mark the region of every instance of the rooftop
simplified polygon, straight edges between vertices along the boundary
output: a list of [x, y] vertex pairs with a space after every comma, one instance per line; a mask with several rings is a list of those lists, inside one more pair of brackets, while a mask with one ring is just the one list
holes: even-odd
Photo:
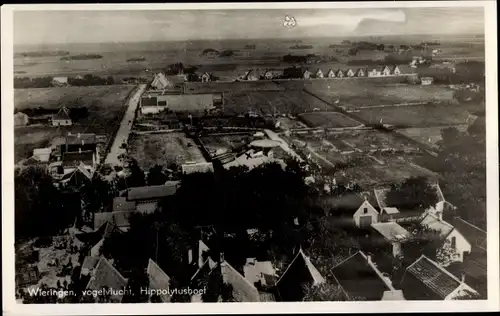
[[73, 134], [69, 133], [66, 137], [66, 144], [69, 145], [77, 145], [94, 144], [97, 142], [97, 138], [96, 134], [92, 133], [81, 133]]
[[455, 217], [452, 222], [454, 227], [475, 247], [482, 251], [486, 251], [487, 247], [487, 232], [472, 224], [466, 221], [459, 217]]
[[399, 210], [397, 208], [393, 207], [386, 207], [382, 209], [384, 210], [383, 211], [388, 214], [398, 214], [399, 212]]
[[252, 284], [235, 269], [228, 263], [225, 261], [220, 264], [222, 279], [225, 284], [230, 284], [233, 289], [233, 296], [236, 301], [241, 302], [260, 302], [260, 297], [259, 292], [256, 287]]
[[100, 228], [104, 224], [108, 222], [112, 223], [113, 224], [118, 227], [127, 227], [130, 225], [129, 220], [129, 218], [133, 212], [122, 211], [120, 212], [107, 212], [95, 213], [94, 218], [94, 226], [96, 229]]
[[127, 197], [117, 197], [113, 199], [113, 209], [112, 207], [113, 212], [119, 212], [124, 211], [128, 212], [137, 210], [136, 209], [136, 203], [132, 201], [127, 201]]
[[[86, 288], [93, 290], [100, 290], [105, 287], [116, 290], [124, 288], [128, 284], [128, 279], [124, 278], [104, 257], [101, 257], [89, 282]], [[111, 295], [111, 301], [117, 303], [121, 302], [123, 295]]]
[[146, 186], [142, 187], [135, 187], [128, 189], [127, 198], [128, 201], [145, 200], [160, 199], [165, 197], [170, 196], [175, 194], [177, 190], [177, 185], [171, 184], [167, 185]]
[[441, 238], [445, 238], [451, 233], [454, 228], [452, 225], [441, 219], [436, 215], [431, 213], [427, 213], [420, 223], [421, 226], [426, 227], [434, 231], [439, 232], [439, 234]]
[[[147, 270], [147, 274], [149, 279], [149, 288], [158, 290], [169, 289], [170, 285], [170, 277], [151, 259], [149, 259]], [[164, 294], [166, 295], [159, 295], [162, 302], [170, 302], [171, 296]]]
[[395, 222], [383, 222], [379, 223], [373, 223], [371, 226], [387, 240], [387, 241], [392, 242], [402, 241], [407, 239], [411, 237], [411, 234], [405, 229]]
[[67, 152], [63, 154], [62, 161], [64, 166], [69, 166], [76, 167], [80, 165], [82, 163], [89, 166], [93, 166], [94, 160], [94, 155], [93, 151], [84, 151], [80, 152]]

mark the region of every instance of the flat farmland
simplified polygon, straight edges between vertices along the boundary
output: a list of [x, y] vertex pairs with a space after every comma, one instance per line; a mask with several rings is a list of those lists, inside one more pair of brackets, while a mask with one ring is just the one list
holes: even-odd
[[42, 107], [46, 109], [57, 109], [63, 106], [69, 107], [70, 111], [72, 107], [87, 107], [89, 112], [89, 116], [78, 121], [76, 125], [83, 125], [87, 127], [87, 132], [91, 132], [109, 135], [113, 132], [116, 125], [120, 123], [125, 106], [125, 102], [130, 93], [135, 89], [136, 85], [113, 85], [109, 86], [75, 87], [40, 88], [32, 89], [14, 89], [14, 107], [21, 111], [25, 109]]
[[194, 82], [184, 83], [186, 93], [206, 93], [227, 92], [231, 92], [256, 91], [277, 91], [284, 90], [284, 88], [271, 81], [248, 81], [244, 82]]
[[424, 127], [431, 127], [453, 125], [459, 125], [466, 124], [469, 117], [469, 113], [465, 108], [458, 105], [433, 104], [427, 105], [415, 105], [391, 107], [365, 108], [353, 113], [355, 116], [372, 124], [376, 124], [380, 123], [393, 125], [397, 128]]
[[316, 108], [325, 111], [330, 111], [334, 109], [331, 106], [324, 102], [302, 91], [260, 91], [258, 92], [251, 92], [229, 93], [224, 93], [224, 112], [227, 114], [240, 114], [248, 112], [250, 110], [258, 112], [263, 115], [272, 114], [275, 110], [277, 114], [292, 114], [294, 115], [306, 112], [311, 112]]
[[[400, 129], [396, 131], [402, 134], [415, 140], [419, 142], [433, 147], [438, 148], [437, 142], [442, 140], [441, 134], [441, 130], [446, 127], [430, 127], [426, 128], [414, 128]], [[464, 124], [465, 125], [461, 125], [453, 126], [460, 131], [463, 132], [467, 131], [468, 125]]]
[[363, 125], [363, 124], [348, 117], [341, 113], [335, 112], [311, 112], [309, 113], [304, 113], [299, 115], [299, 118], [307, 124], [308, 126], [313, 127], [336, 128], [349, 127], [353, 127]]
[[202, 152], [197, 146], [192, 139], [188, 138], [184, 133], [160, 133], [156, 134], [142, 134], [144, 135], [130, 134], [128, 152], [130, 156], [136, 159], [143, 170], [147, 170], [157, 164], [165, 167], [172, 163], [179, 165], [188, 162], [205, 162]]
[[338, 101], [338, 105], [348, 109], [354, 109], [362, 107], [408, 103], [431, 102], [453, 102], [453, 90], [444, 85], [432, 85], [426, 86], [398, 83], [384, 83], [371, 82], [367, 79], [362, 80], [315, 80], [305, 86], [307, 90], [328, 102], [334, 102]]

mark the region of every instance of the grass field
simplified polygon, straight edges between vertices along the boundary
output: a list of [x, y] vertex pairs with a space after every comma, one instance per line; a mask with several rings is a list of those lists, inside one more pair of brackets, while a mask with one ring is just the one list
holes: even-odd
[[380, 123], [393, 125], [398, 128], [423, 127], [429, 127], [466, 124], [469, 117], [469, 113], [466, 108], [458, 105], [431, 104], [429, 105], [416, 105], [392, 107], [374, 108], [361, 109], [352, 113], [356, 116], [372, 124], [376, 124]]
[[136, 159], [143, 170], [147, 170], [157, 164], [165, 167], [172, 163], [179, 165], [188, 162], [206, 162], [201, 151], [194, 142], [194, 141], [186, 137], [184, 133], [162, 133], [160, 134], [138, 135], [131, 134], [129, 140], [129, 146], [128, 151], [130, 156]]
[[245, 82], [206, 82], [202, 83], [200, 82], [196, 82], [184, 83], [186, 93], [203, 93], [226, 92], [231, 92], [236, 93], [246, 91], [277, 91], [284, 90], [284, 88], [271, 81], [249, 81]]
[[322, 81], [315, 80], [306, 86], [307, 90], [313, 93], [328, 102], [333, 102], [338, 101], [338, 105], [350, 109], [381, 105], [388, 105], [404, 103], [425, 102], [452, 102], [453, 98], [453, 90], [443, 85], [432, 85], [426, 86], [405, 84], [401, 83], [383, 84], [375, 82], [371, 82], [368, 80], [338, 80], [332, 83], [332, 80]]
[[356, 121], [340, 113], [334, 112], [312, 112], [310, 113], [304, 113], [299, 115], [299, 118], [305, 122], [308, 126], [313, 127], [338, 128], [347, 127], [353, 127], [358, 126], [363, 124]]
[[66, 127], [37, 126], [15, 127], [15, 160], [18, 161], [23, 158], [28, 158], [31, 154], [34, 148], [42, 147], [48, 145], [54, 137], [66, 135], [69, 132], [76, 133], [80, 132], [93, 133], [110, 137], [116, 126], [121, 121], [122, 113], [125, 108], [125, 101], [128, 96], [135, 86], [129, 85], [115, 85], [111, 86], [75, 87], [28, 89], [14, 89], [14, 104], [15, 108], [21, 111], [28, 108], [43, 107], [47, 109], [56, 109], [62, 106], [66, 106], [70, 109], [76, 106], [86, 106], [89, 111], [89, 117], [80, 120], [72, 126]]
[[[400, 129], [396, 131], [417, 141], [431, 146], [435, 148], [439, 147], [435, 144], [442, 139], [441, 135], [441, 131], [444, 127], [431, 127], [427, 128], [414, 128]], [[468, 125], [459, 125], [455, 126], [459, 131], [464, 132], [467, 130]]]
[[294, 115], [306, 112], [311, 112], [316, 108], [325, 111], [332, 110], [331, 106], [324, 102], [302, 91], [262, 91], [258, 92], [251, 92], [229, 93], [224, 93], [224, 110], [225, 114], [240, 114], [248, 112], [249, 110], [261, 113], [262, 115], [271, 114], [276, 110], [276, 114], [292, 114]]

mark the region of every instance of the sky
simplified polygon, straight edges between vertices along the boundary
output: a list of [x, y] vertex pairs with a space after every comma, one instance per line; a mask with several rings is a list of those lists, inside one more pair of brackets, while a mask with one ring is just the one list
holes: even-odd
[[[484, 14], [482, 8], [448, 8], [328, 9], [309, 10], [299, 9], [285, 11], [281, 9], [259, 10], [240, 9], [234, 10], [186, 10], [182, 11], [164, 10], [137, 11], [133, 10], [123, 11], [15, 11], [14, 16], [14, 45], [37, 44], [132, 42], [211, 39], [246, 39], [281, 38], [328, 37], [357, 35], [446, 34], [484, 34]], [[284, 28], [283, 23], [286, 15], [296, 18], [297, 26]]]

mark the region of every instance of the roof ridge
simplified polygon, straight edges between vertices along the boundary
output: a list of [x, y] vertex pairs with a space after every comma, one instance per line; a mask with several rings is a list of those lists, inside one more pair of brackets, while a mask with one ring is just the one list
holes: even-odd
[[339, 266], [345, 262], [358, 254], [360, 254], [365, 257], [366, 257], [362, 251], [357, 251], [357, 252], [343, 260], [339, 263], [337, 264], [333, 267], [331, 268], [333, 269]]
[[459, 216], [456, 216], [455, 218], [474, 228], [478, 230], [487, 234], [487, 231], [484, 230], [469, 222], [463, 219]]
[[287, 272], [292, 265], [298, 257], [302, 251], [301, 247], [297, 253], [294, 258], [288, 266], [287, 269], [286, 268], [283, 274], [282, 274], [276, 283], [277, 285], [280, 282], [283, 277]]
[[111, 264], [107, 259], [103, 257], [103, 258], [106, 262], [112, 269], [113, 271], [117, 273], [119, 278], [120, 278], [126, 283], [128, 282], [128, 278], [126, 278]]

